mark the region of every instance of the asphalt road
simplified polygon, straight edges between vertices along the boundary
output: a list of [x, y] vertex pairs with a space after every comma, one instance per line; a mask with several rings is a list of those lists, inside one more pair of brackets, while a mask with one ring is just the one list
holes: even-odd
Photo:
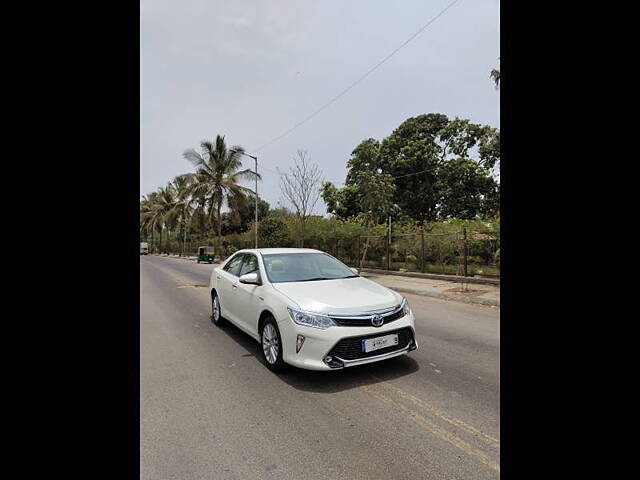
[[233, 326], [218, 328], [209, 323], [210, 303], [207, 288], [212, 265], [156, 256], [140, 257], [140, 479], [412, 479], [499, 479], [500, 465], [500, 363], [500, 328], [499, 309], [406, 294], [416, 316], [418, 351], [380, 363], [331, 372], [315, 372], [293, 369], [281, 374], [273, 374], [263, 366], [257, 342]]

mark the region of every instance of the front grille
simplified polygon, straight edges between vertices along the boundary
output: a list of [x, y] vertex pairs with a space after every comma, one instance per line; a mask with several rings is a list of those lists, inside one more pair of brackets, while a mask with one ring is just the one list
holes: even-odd
[[[344, 338], [337, 343], [327, 355], [340, 358], [346, 360], [352, 360], [366, 358], [404, 349], [413, 341], [413, 334], [410, 327], [406, 327], [401, 329], [363, 336], [352, 337]], [[366, 353], [362, 351], [361, 340], [392, 334], [398, 333], [398, 345], [392, 346]]]
[[[365, 318], [347, 317], [337, 317], [331, 316], [332, 320], [338, 325], [343, 326], [372, 326], [371, 317], [369, 316]], [[383, 317], [384, 321], [383, 325], [401, 318], [404, 316], [402, 309], [401, 309], [396, 312], [386, 316], [384, 315], [380, 315]]]

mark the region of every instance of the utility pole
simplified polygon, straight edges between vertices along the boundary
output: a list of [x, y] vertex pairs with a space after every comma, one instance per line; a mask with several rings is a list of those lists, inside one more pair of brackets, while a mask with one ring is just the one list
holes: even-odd
[[243, 152], [239, 152], [235, 150], [229, 150], [235, 153], [239, 153], [255, 160], [255, 169], [254, 171], [256, 175], [255, 178], [255, 249], [259, 248], [258, 247], [258, 199], [259, 201], [258, 194], [258, 183], [257, 160], [257, 156], [250, 155]]
[[256, 199], [255, 204], [255, 249], [259, 248], [258, 247], [258, 183], [257, 160], [257, 156], [253, 157], [255, 162], [255, 190]]

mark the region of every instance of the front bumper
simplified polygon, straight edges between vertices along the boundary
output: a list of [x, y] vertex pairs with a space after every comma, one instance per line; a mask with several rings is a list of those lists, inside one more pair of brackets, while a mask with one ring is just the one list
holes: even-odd
[[[379, 327], [356, 327], [336, 326], [323, 330], [311, 327], [299, 325], [288, 319], [278, 322], [283, 342], [283, 358], [286, 363], [301, 368], [315, 370], [333, 370], [385, 360], [397, 356], [405, 354], [417, 348], [414, 317], [412, 312], [404, 317]], [[333, 350], [344, 340], [350, 340], [354, 344], [362, 337], [375, 337], [394, 333], [401, 330], [408, 332], [404, 335], [399, 335], [399, 344], [397, 348], [381, 349], [380, 353], [371, 352], [367, 354], [363, 353], [359, 356], [352, 347], [350, 354], [345, 354], [345, 350]], [[306, 338], [300, 350], [296, 354], [296, 339], [298, 334], [302, 335]], [[333, 356], [331, 363], [323, 360], [329, 355]]]

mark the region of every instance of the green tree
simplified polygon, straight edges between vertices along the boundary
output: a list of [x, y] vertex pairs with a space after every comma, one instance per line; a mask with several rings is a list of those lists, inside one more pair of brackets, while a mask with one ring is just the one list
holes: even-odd
[[499, 186], [484, 167], [470, 159], [462, 157], [458, 157], [443, 164], [440, 170], [438, 187], [440, 192], [441, 200], [439, 207], [439, 215], [443, 218], [454, 218], [471, 220], [479, 216], [490, 215], [499, 209]]
[[438, 170], [442, 160], [443, 153], [438, 141], [438, 135], [449, 123], [448, 118], [441, 114], [427, 114], [407, 119], [382, 142], [381, 149], [381, 168], [387, 173], [391, 174], [394, 178], [396, 189], [395, 201], [400, 207], [403, 212], [412, 218], [424, 221], [431, 221], [437, 219], [437, 210], [440, 198], [437, 188]]
[[161, 215], [158, 214], [157, 206], [158, 200], [158, 192], [152, 192], [142, 197], [140, 204], [140, 228], [141, 236], [147, 238], [151, 235], [151, 243], [154, 247], [154, 233], [158, 231], [161, 221]]
[[346, 184], [344, 188], [338, 189], [330, 182], [323, 182], [321, 193], [323, 200], [327, 207], [327, 212], [342, 218], [354, 217], [362, 213], [363, 209], [359, 202], [358, 188], [356, 185], [358, 175], [364, 172], [377, 172], [380, 166], [380, 142], [371, 138], [362, 141], [352, 152], [351, 156], [347, 163], [349, 169], [346, 179]]
[[263, 248], [289, 247], [293, 243], [288, 230], [286, 223], [280, 219], [273, 216], [269, 216], [259, 223], [258, 232], [261, 244]]
[[496, 69], [493, 69], [490, 74], [491, 79], [494, 81], [496, 90], [497, 89], [499, 89], [500, 85], [500, 70]]
[[[500, 150], [500, 135], [498, 130], [485, 125], [475, 124], [468, 120], [456, 118], [450, 121], [444, 114], [430, 113], [407, 119], [386, 138], [381, 143], [371, 138], [363, 141], [354, 149], [348, 163], [349, 170], [346, 179], [346, 186], [340, 190], [330, 183], [323, 184], [322, 195], [329, 212], [341, 218], [346, 218], [370, 210], [360, 203], [366, 200], [356, 179], [365, 172], [382, 172], [391, 176], [395, 187], [392, 203], [397, 204], [402, 214], [424, 223], [453, 215], [496, 214], [499, 207], [499, 186], [493, 177], [499, 172]], [[465, 175], [459, 179], [456, 174]]]
[[[222, 214], [222, 231], [223, 235], [237, 233], [241, 233], [247, 231], [255, 220], [255, 201], [253, 199], [239, 206], [239, 208], [233, 211], [227, 212]], [[270, 204], [266, 201], [262, 199], [258, 199], [258, 221], [262, 221], [270, 212]]]
[[358, 188], [354, 185], [347, 185], [340, 189], [336, 188], [331, 182], [324, 182], [321, 189], [321, 196], [326, 205], [328, 213], [333, 214], [340, 218], [346, 218], [359, 215], [361, 210], [358, 200]]
[[180, 237], [182, 241], [182, 246], [181, 255], [185, 253], [186, 241], [187, 232], [191, 223], [192, 217], [196, 208], [196, 203], [191, 193], [191, 188], [194, 178], [187, 174], [175, 177], [171, 184], [175, 195], [173, 203], [168, 213], [168, 222], [172, 225], [179, 225], [180, 229]]
[[380, 142], [372, 138], [364, 140], [352, 151], [351, 156], [347, 163], [348, 171], [345, 183], [348, 185], [354, 185], [356, 182], [356, 177], [360, 172], [367, 171], [377, 171], [381, 167], [380, 160]]
[[354, 181], [358, 191], [358, 202], [362, 209], [364, 215], [369, 220], [371, 224], [379, 223], [383, 223], [390, 214], [397, 213], [393, 199], [396, 188], [394, 184], [393, 179], [389, 174], [373, 171], [363, 170], [356, 175]]
[[[409, 217], [423, 221], [433, 221], [446, 215], [447, 198], [457, 187], [456, 196], [468, 196], [483, 199], [493, 195], [494, 182], [477, 180], [462, 183], [471, 189], [459, 191], [460, 183], [450, 171], [460, 170], [461, 165], [470, 166], [462, 160], [468, 160], [477, 164], [480, 168], [464, 169], [465, 173], [473, 172], [475, 176], [490, 177], [489, 168], [495, 166], [499, 161], [499, 135], [496, 129], [490, 127], [472, 123], [468, 120], [460, 119], [449, 120], [444, 114], [427, 114], [407, 119], [382, 142], [381, 151], [381, 166], [384, 171], [391, 174], [394, 178], [396, 189], [395, 201]], [[478, 210], [486, 210], [486, 205], [481, 205]], [[486, 188], [478, 193], [478, 188]], [[454, 160], [454, 165], [448, 166]]]
[[165, 187], [160, 187], [157, 191], [145, 196], [141, 202], [141, 211], [140, 215], [141, 223], [141, 231], [151, 232], [153, 244], [153, 232], [159, 232], [160, 236], [158, 247], [162, 249], [162, 244], [163, 232], [166, 225], [171, 229], [172, 224], [170, 220], [170, 212], [173, 206], [175, 199], [175, 193], [173, 185], [169, 184]]
[[231, 149], [227, 149], [224, 136], [217, 135], [215, 142], [201, 141], [201, 153], [197, 152], [193, 149], [186, 150], [183, 154], [184, 158], [191, 162], [196, 168], [196, 174], [191, 174], [192, 182], [190, 189], [191, 194], [203, 200], [208, 213], [207, 218], [215, 221], [217, 228], [217, 245], [220, 249], [222, 245], [222, 207], [226, 206], [233, 210], [240, 208], [247, 200], [246, 195], [256, 195], [252, 190], [239, 184], [240, 180], [253, 178], [261, 176], [249, 169], [240, 170], [242, 165], [241, 156], [244, 150], [241, 146], [235, 146]]
[[[395, 186], [391, 176], [378, 171], [362, 170], [356, 174], [354, 179], [355, 185], [358, 191], [358, 202], [362, 209], [365, 225], [369, 230], [374, 227], [377, 223], [383, 223], [387, 217], [393, 213], [397, 213], [397, 205], [393, 203], [393, 198], [395, 191]], [[367, 236], [361, 258], [359, 260], [359, 268], [362, 269], [370, 244], [370, 236]]]

